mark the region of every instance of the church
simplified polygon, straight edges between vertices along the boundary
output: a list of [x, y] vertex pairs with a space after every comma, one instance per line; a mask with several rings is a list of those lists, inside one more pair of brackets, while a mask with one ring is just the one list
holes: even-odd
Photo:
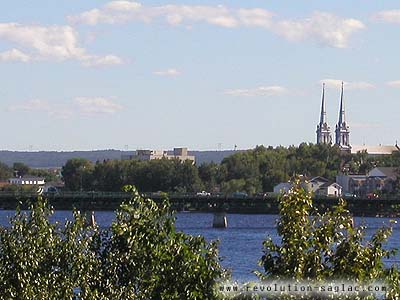
[[[344, 99], [344, 92], [343, 81], [341, 87], [338, 121], [335, 127], [335, 144], [340, 147], [341, 151], [356, 154], [354, 153], [365, 151], [371, 156], [387, 155], [392, 154], [393, 151], [399, 151], [400, 149], [396, 141], [396, 145], [392, 146], [382, 145], [375, 146], [359, 145], [350, 145], [350, 130], [346, 120], [345, 106]], [[317, 144], [332, 144], [332, 138], [330, 126], [328, 125], [327, 120], [325, 93], [325, 84], [323, 84], [322, 95], [322, 102], [321, 106], [320, 119], [317, 128], [316, 132], [317, 136]]]

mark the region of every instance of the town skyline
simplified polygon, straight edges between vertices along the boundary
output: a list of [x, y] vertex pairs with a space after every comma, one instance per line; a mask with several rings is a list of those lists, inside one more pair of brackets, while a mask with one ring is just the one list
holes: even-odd
[[400, 41], [400, 5], [394, 1], [367, 3], [359, 0], [351, 4], [341, 0], [331, 4], [320, 1], [294, 3], [286, 1], [271, 1], [267, 3], [230, 1], [215, 2], [155, 1], [140, 2], [128, 1], [87, 1], [83, 3], [38, 1], [33, 4], [28, 1], [3, 1], [0, 6], [3, 15], [0, 21], [1, 110], [0, 123], [3, 129], [0, 149], [22, 151], [54, 150], [58, 151], [110, 149], [132, 150], [141, 149], [170, 149], [181, 146], [194, 150], [247, 149], [260, 145], [282, 146], [297, 145], [303, 142], [316, 143], [315, 128], [320, 115], [321, 87], [324, 81], [328, 124], [337, 124], [341, 82], [344, 81], [344, 96], [351, 144], [395, 145], [400, 127], [397, 121], [400, 92], [400, 62], [396, 59]]

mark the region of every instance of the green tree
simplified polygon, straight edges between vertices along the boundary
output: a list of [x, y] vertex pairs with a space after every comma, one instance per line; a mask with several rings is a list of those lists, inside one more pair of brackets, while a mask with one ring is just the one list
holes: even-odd
[[200, 178], [198, 169], [192, 162], [188, 160], [184, 161], [174, 160], [174, 169], [175, 174], [173, 184], [172, 182], [172, 187], [174, 191], [187, 192], [195, 192], [199, 191], [203, 189], [203, 185]]
[[65, 183], [65, 187], [70, 190], [74, 191], [78, 191], [84, 189], [91, 188], [92, 184], [92, 178], [93, 164], [88, 160], [81, 158], [76, 158], [68, 160], [62, 169], [62, 177]]
[[107, 160], [101, 163], [99, 161], [95, 164], [92, 175], [92, 189], [96, 190], [105, 191], [120, 191], [123, 186], [127, 183], [127, 165], [126, 161], [114, 160]]
[[231, 194], [235, 192], [238, 192], [245, 191], [246, 183], [247, 182], [243, 179], [232, 179], [230, 180], [222, 183], [221, 187], [221, 191], [227, 194]]
[[5, 164], [1, 162], [0, 163], [0, 180], [5, 180], [11, 177], [12, 177], [13, 174], [12, 169]]
[[219, 168], [219, 165], [213, 162], [207, 164], [205, 163], [201, 164], [198, 168], [199, 177], [203, 184], [205, 189], [209, 191], [211, 191], [215, 189], [217, 185]]
[[49, 218], [53, 212], [44, 200], [39, 198], [37, 202], [31, 205], [29, 213], [23, 213], [19, 209], [11, 220], [11, 226], [7, 228], [0, 228], [0, 294], [2, 299], [19, 299], [23, 300], [44, 299], [73, 299], [75, 288], [81, 286], [85, 279], [86, 274], [90, 269], [87, 262], [90, 262], [90, 246], [93, 241], [93, 228], [88, 228], [84, 218], [78, 213], [74, 213], [74, 221], [65, 223], [63, 227], [50, 222]]
[[225, 274], [219, 263], [217, 247], [215, 243], [208, 244], [203, 237], [194, 237], [180, 232], [175, 229], [173, 216], [166, 201], [159, 206], [150, 199], [143, 199], [135, 190], [128, 186], [126, 190], [133, 191], [133, 199], [126, 202], [117, 210], [116, 221], [112, 224], [109, 238], [99, 250], [98, 256], [101, 260], [101, 268], [103, 272], [91, 280], [93, 284], [92, 289], [99, 291], [100, 299], [216, 299], [214, 286], [217, 280], [222, 278]]
[[131, 200], [124, 202], [116, 212], [116, 219], [109, 230], [101, 230], [96, 226], [88, 225], [85, 217], [78, 212], [74, 212], [74, 219], [63, 224], [49, 222], [53, 211], [41, 197], [31, 205], [28, 212], [17, 211], [15, 217], [11, 219], [11, 227], [0, 227], [0, 291], [1, 299], [35, 300], [40, 299], [83, 299], [88, 300], [143, 299], [216, 299], [217, 295], [214, 287], [217, 281], [225, 277], [225, 272], [220, 265], [216, 242], [207, 243], [203, 237], [191, 236], [175, 230], [175, 220], [167, 202], [159, 205], [149, 199], [143, 199], [133, 187], [127, 187], [126, 191], [131, 191], [133, 195]]
[[369, 240], [365, 238], [364, 227], [354, 227], [352, 217], [346, 208], [343, 200], [339, 201], [338, 205], [321, 215], [314, 206], [310, 193], [307, 193], [297, 181], [292, 190], [285, 194], [280, 199], [278, 229], [278, 233], [281, 238], [281, 243], [274, 243], [270, 237], [263, 244], [265, 253], [260, 262], [266, 272], [257, 274], [264, 279], [268, 278], [312, 280], [336, 279], [360, 281], [366, 281], [374, 279], [385, 279], [388, 273], [383, 263], [383, 258], [388, 257], [395, 252], [387, 249], [383, 246], [392, 231], [392, 227], [385, 227], [378, 230]]
[[17, 176], [22, 177], [23, 177], [28, 174], [29, 174], [30, 170], [29, 166], [28, 166], [23, 163], [19, 162], [15, 162], [13, 165], [13, 169]]
[[29, 171], [29, 175], [30, 175], [43, 178], [45, 179], [45, 182], [55, 181], [59, 178], [57, 173], [44, 169], [30, 169]]

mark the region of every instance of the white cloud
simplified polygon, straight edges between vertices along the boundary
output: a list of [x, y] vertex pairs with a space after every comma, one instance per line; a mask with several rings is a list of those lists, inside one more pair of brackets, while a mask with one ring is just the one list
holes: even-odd
[[137, 2], [125, 1], [113, 1], [106, 4], [101, 9], [94, 9], [87, 11], [75, 16], [69, 16], [68, 19], [70, 23], [82, 23], [90, 25], [95, 25], [99, 23], [113, 24], [126, 22], [136, 20], [146, 22], [150, 22], [157, 18], [162, 18], [168, 23], [172, 25], [177, 25], [186, 22], [205, 22], [224, 27], [236, 27], [237, 21], [230, 13], [229, 9], [224, 6], [205, 6], [177, 5], [149, 6], [145, 6]]
[[386, 85], [394, 88], [400, 88], [400, 80], [394, 80], [396, 81], [392, 81], [386, 82]]
[[373, 19], [389, 23], [399, 23], [400, 25], [400, 10], [398, 9], [396, 10], [389, 10], [381, 11], [377, 13], [373, 16]]
[[310, 18], [295, 21], [287, 20], [280, 21], [273, 25], [273, 31], [291, 41], [313, 40], [322, 45], [340, 48], [347, 48], [351, 35], [356, 32], [365, 28], [365, 26], [361, 21], [354, 19], [345, 19], [329, 13], [323, 12], [314, 12]]
[[43, 111], [41, 112], [46, 112], [51, 110], [51, 108], [48, 102], [38, 99], [34, 99], [26, 102], [22, 104], [14, 105], [9, 107], [9, 110], [14, 111], [24, 111], [33, 112], [37, 111], [38, 112]]
[[79, 111], [85, 114], [113, 114], [123, 109], [123, 106], [114, 102], [110, 99], [102, 97], [77, 97], [74, 102], [78, 105]]
[[374, 128], [381, 128], [382, 126], [382, 124], [374, 123], [355, 123], [351, 122], [350, 126], [353, 128], [359, 128], [366, 129], [371, 128], [369, 129]]
[[15, 48], [7, 51], [5, 51], [0, 53], [0, 61], [5, 61], [3, 62], [11, 61], [28, 62], [31, 60], [31, 57], [27, 54]]
[[38, 99], [30, 100], [20, 104], [9, 106], [7, 110], [17, 112], [26, 112], [42, 114], [46, 114], [52, 117], [64, 119], [81, 114], [87, 116], [87, 115], [104, 114], [112, 114], [124, 109], [122, 105], [116, 103], [110, 99], [102, 97], [77, 97], [72, 102], [64, 103], [53, 103]]
[[237, 14], [241, 24], [245, 25], [243, 26], [263, 27], [267, 29], [271, 28], [273, 23], [272, 22], [273, 13], [270, 12], [264, 9], [257, 8], [251, 9], [242, 9], [244, 8], [237, 10]]
[[170, 69], [154, 71], [153, 74], [161, 76], [177, 76], [181, 74], [182, 73], [178, 70], [173, 68], [168, 68]]
[[119, 65], [123, 64], [123, 60], [119, 57], [114, 55], [98, 56], [93, 55], [93, 56], [88, 57], [87, 59], [83, 61], [83, 65], [86, 66], [90, 67], [97, 66], [104, 66]]
[[17, 23], [0, 23], [0, 40], [4, 39], [19, 46], [29, 51], [29, 53], [16, 49], [3, 52], [3, 56], [8, 59], [17, 58], [21, 61], [26, 62], [33, 60], [50, 60], [63, 61], [69, 59], [77, 60], [86, 65], [97, 65], [97, 61], [105, 61], [109, 64], [121, 64], [121, 58], [118, 62], [113, 55], [100, 56], [87, 53], [86, 49], [79, 46], [79, 36], [76, 30], [70, 26], [57, 26], [25, 25]]
[[70, 107], [60, 104], [52, 104], [47, 101], [38, 99], [34, 99], [25, 102], [21, 104], [11, 106], [8, 108], [10, 111], [36, 113], [40, 115], [46, 114], [52, 117], [59, 119], [65, 119], [71, 117], [73, 113]]
[[233, 89], [225, 90], [224, 94], [232, 96], [242, 96], [246, 97], [263, 96], [268, 96], [266, 97], [274, 96], [278, 96], [288, 93], [287, 89], [281, 86], [262, 86], [258, 87], [249, 89]]
[[344, 88], [348, 90], [353, 90], [372, 89], [376, 87], [372, 84], [367, 82], [362, 81], [358, 81], [348, 82], [337, 79], [324, 79], [319, 81], [320, 84], [325, 83], [326, 87], [329, 88], [333, 88], [337, 89], [341, 88], [342, 81], [344, 84]]
[[284, 19], [279, 19], [271, 12], [265, 9], [259, 8], [246, 9], [244, 8], [233, 9], [222, 5], [214, 6], [190, 5], [177, 5], [171, 4], [159, 6], [149, 6], [143, 5], [137, 2], [125, 1], [112, 1], [99, 8], [93, 9], [80, 14], [68, 17], [69, 22], [74, 24], [81, 23], [91, 25], [102, 23], [110, 24], [123, 23], [130, 21], [141, 21], [146, 23], [150, 23], [157, 20], [164, 20], [167, 24], [174, 25], [184, 24], [190, 27], [194, 22], [202, 22], [222, 27], [233, 28], [242, 26], [249, 27], [259, 27], [279, 35], [290, 41], [298, 41], [311, 40], [321, 45], [339, 48], [344, 48], [348, 46], [351, 36], [355, 33], [365, 28], [365, 26], [361, 21], [351, 18], [342, 18], [333, 14], [324, 12], [314, 12], [310, 17], [296, 20]]

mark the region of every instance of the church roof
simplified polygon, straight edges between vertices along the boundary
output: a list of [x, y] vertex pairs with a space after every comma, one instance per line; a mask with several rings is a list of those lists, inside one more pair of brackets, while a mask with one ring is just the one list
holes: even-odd
[[351, 153], [354, 154], [365, 151], [370, 155], [388, 155], [395, 151], [399, 151], [399, 150], [396, 146], [384, 145], [352, 145]]

